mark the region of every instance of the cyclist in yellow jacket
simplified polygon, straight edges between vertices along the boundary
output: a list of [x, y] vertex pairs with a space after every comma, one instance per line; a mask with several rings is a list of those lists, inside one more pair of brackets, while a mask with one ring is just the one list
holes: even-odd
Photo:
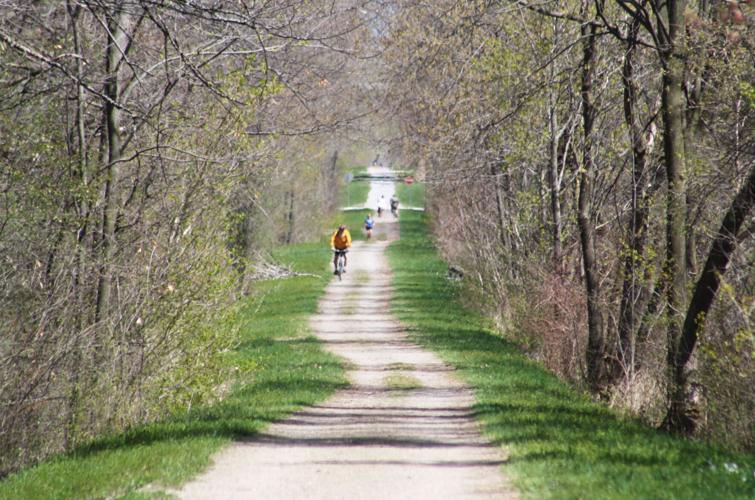
[[334, 257], [333, 261], [334, 267], [334, 273], [337, 273], [338, 258], [339, 254], [343, 254], [344, 258], [344, 273], [347, 262], [347, 257], [346, 255], [352, 243], [351, 235], [345, 225], [340, 225], [331, 237], [331, 248], [334, 252]]

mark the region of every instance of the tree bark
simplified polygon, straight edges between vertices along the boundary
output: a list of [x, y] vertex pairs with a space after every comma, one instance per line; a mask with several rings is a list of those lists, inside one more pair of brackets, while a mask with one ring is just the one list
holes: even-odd
[[338, 149], [334, 149], [330, 162], [330, 170], [326, 180], [327, 184], [325, 187], [326, 196], [331, 200], [330, 210], [335, 210], [339, 207], [336, 206], [338, 197], [336, 195], [337, 188], [339, 184], [339, 177], [337, 168], [339, 152]]
[[684, 13], [686, 1], [682, 0], [669, 0], [666, 5], [667, 30], [659, 30], [661, 43], [660, 52], [663, 65], [662, 92], [662, 113], [664, 124], [664, 154], [667, 182], [667, 249], [665, 271], [668, 277], [667, 297], [668, 343], [667, 363], [669, 368], [669, 398], [671, 410], [666, 425], [671, 430], [682, 431], [686, 426], [683, 420], [678, 420], [686, 404], [684, 388], [676, 386], [673, 368], [676, 362], [683, 317], [682, 312], [685, 302], [686, 270], [686, 218], [684, 120], [684, 102], [685, 98], [683, 86], [685, 47], [685, 26]]
[[[583, 52], [581, 83], [581, 98], [584, 135], [583, 164], [581, 169], [578, 199], [578, 222], [580, 233], [587, 300], [588, 328], [588, 341], [586, 357], [587, 365], [587, 381], [593, 391], [600, 392], [603, 388], [605, 381], [605, 341], [603, 335], [603, 323], [599, 303], [600, 293], [595, 248], [595, 234], [592, 209], [592, 191], [595, 172], [595, 162], [593, 152], [593, 130], [596, 112], [592, 97], [593, 78], [595, 61], [596, 25], [592, 23], [584, 23], [581, 28]], [[583, 18], [587, 13], [587, 0], [583, 0], [581, 9]]]
[[[557, 275], [563, 275], [563, 266], [562, 233], [560, 189], [561, 185], [559, 173], [559, 141], [562, 134], [559, 130], [557, 105], [558, 105], [555, 64], [550, 64], [550, 73], [551, 87], [549, 93], [549, 150], [548, 179], [550, 195], [550, 204], [552, 224], [551, 231], [553, 242], [553, 264]], [[556, 47], [558, 41], [559, 27], [559, 20], [553, 19], [553, 46]]]
[[85, 88], [81, 83], [84, 77], [83, 58], [79, 28], [80, 6], [72, 4], [71, 0], [67, 0], [66, 7], [70, 19], [72, 36], [76, 57], [76, 77], [78, 81], [76, 85], [76, 133], [78, 145], [78, 181], [81, 186], [82, 193], [79, 197], [77, 207], [79, 223], [76, 238], [76, 266], [74, 282], [74, 291], [76, 298], [76, 310], [71, 312], [79, 317], [77, 322], [79, 333], [75, 334], [72, 346], [69, 374], [69, 387], [67, 415], [64, 432], [64, 448], [68, 449], [78, 441], [78, 416], [81, 397], [80, 382], [83, 354], [80, 345], [80, 332], [84, 331], [91, 319], [91, 305], [87, 305], [87, 288], [85, 276], [88, 251], [85, 240], [89, 215], [89, 193], [88, 151], [86, 137], [85, 112]]
[[704, 328], [706, 317], [713, 304], [723, 276], [726, 272], [732, 255], [736, 248], [739, 231], [748, 217], [755, 202], [755, 165], [753, 165], [746, 181], [734, 199], [724, 218], [713, 242], [702, 272], [694, 290], [684, 321], [679, 345], [675, 349], [676, 356], [673, 360], [673, 384], [679, 393], [677, 398], [672, 399], [666, 419], [669, 424], [675, 424], [671, 429], [685, 433], [695, 432], [696, 422], [687, 413], [686, 403], [689, 390], [689, 375], [688, 364], [692, 356], [699, 334]]
[[287, 231], [285, 238], [285, 242], [288, 246], [293, 242], [293, 238], [295, 222], [295, 213], [294, 209], [295, 205], [295, 193], [293, 189], [291, 189], [286, 196], [288, 203], [287, 218], [287, 222], [288, 226]]
[[560, 191], [560, 179], [558, 165], [559, 156], [558, 151], [559, 140], [561, 135], [558, 130], [558, 121], [556, 105], [556, 100], [554, 94], [555, 90], [551, 90], [549, 109], [549, 123], [550, 133], [548, 178], [550, 195], [550, 206], [551, 210], [552, 226], [551, 230], [553, 242], [553, 262], [556, 273], [560, 275], [563, 274], [562, 240], [561, 227], [562, 229], [561, 214]]
[[636, 365], [635, 352], [637, 321], [636, 312], [643, 286], [640, 280], [638, 269], [643, 267], [647, 229], [648, 209], [646, 171], [652, 142], [652, 132], [649, 141], [645, 138], [641, 121], [637, 115], [637, 87], [634, 74], [634, 60], [637, 50], [637, 38], [641, 25], [639, 19], [635, 17], [632, 21], [627, 38], [627, 48], [622, 68], [622, 81], [624, 88], [624, 117], [630, 136], [632, 159], [632, 179], [631, 210], [628, 242], [623, 261], [623, 279], [618, 328], [618, 349], [611, 368], [612, 382], [617, 382], [623, 374], [631, 377]]
[[504, 179], [508, 174], [502, 172], [500, 167], [493, 163], [491, 166], [491, 174], [494, 180], [496, 203], [496, 207], [498, 219], [499, 240], [502, 247], [506, 268], [506, 272], [509, 279], [514, 279], [516, 272], [515, 266], [512, 257], [514, 249], [514, 244], [512, 240], [508, 213], [509, 209], [506, 203], [508, 184]]
[[120, 88], [120, 73], [122, 57], [126, 41], [124, 26], [127, 17], [122, 6], [116, 6], [114, 12], [108, 14], [108, 43], [106, 51], [106, 77], [103, 94], [109, 98], [103, 102], [107, 139], [107, 162], [105, 170], [104, 209], [102, 223], [102, 243], [100, 273], [97, 296], [96, 321], [100, 322], [106, 318], [109, 311], [112, 279], [111, 264], [116, 249], [115, 232], [118, 211], [120, 162], [122, 158], [122, 143], [120, 129], [120, 109], [115, 104], [119, 102]]
[[[86, 138], [85, 111], [85, 88], [81, 83], [76, 83], [76, 132], [78, 144], [78, 178], [83, 193], [79, 198], [78, 205], [79, 227], [77, 231], [77, 258], [76, 285], [78, 289], [79, 311], [79, 326], [82, 330], [87, 324], [87, 310], [92, 311], [85, 306], [85, 298], [86, 294], [82, 287], [84, 273], [87, 256], [87, 250], [84, 240], [86, 236], [89, 214], [89, 207], [88, 190], [90, 181], [88, 167], [88, 150]], [[74, 47], [74, 53], [78, 55], [76, 59], [76, 76], [79, 82], [83, 81], [84, 76], [83, 59], [80, 34], [78, 26], [81, 6], [74, 7], [70, 0], [67, 0], [67, 10], [70, 17]]]

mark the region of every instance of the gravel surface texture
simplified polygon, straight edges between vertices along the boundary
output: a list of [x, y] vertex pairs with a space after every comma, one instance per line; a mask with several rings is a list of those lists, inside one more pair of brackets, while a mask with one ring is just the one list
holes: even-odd
[[235, 443], [218, 454], [211, 468], [177, 493], [181, 498], [324, 499], [420, 499], [517, 498], [501, 471], [505, 458], [500, 449], [485, 441], [472, 417], [473, 395], [435, 355], [411, 343], [402, 327], [390, 313], [391, 277], [385, 254], [386, 246], [398, 235], [398, 224], [384, 216], [377, 224], [373, 241], [356, 243], [350, 254], [348, 270], [342, 281], [332, 280], [320, 305], [320, 312], [311, 319], [311, 327], [327, 348], [348, 362], [351, 385], [321, 404], [298, 412], [285, 421], [274, 424], [253, 440]]

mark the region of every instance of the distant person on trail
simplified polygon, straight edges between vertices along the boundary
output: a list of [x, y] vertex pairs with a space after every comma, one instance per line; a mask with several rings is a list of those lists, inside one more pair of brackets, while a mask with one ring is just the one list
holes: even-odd
[[345, 225], [340, 225], [331, 237], [331, 249], [334, 253], [333, 266], [334, 264], [334, 274], [337, 274], [338, 258], [341, 253], [344, 257], [344, 273], [347, 262], [347, 253], [352, 243], [351, 235]]
[[377, 205], [377, 209], [378, 217], [381, 217], [383, 211], [388, 208], [387, 204], [387, 200], [386, 200], [384, 195], [381, 195], [380, 199], [378, 201]]
[[394, 217], [398, 217], [398, 211], [399, 201], [394, 192], [390, 200], [390, 204], [391, 212], [394, 216]]
[[372, 235], [372, 230], [374, 226], [375, 221], [373, 220], [371, 212], [370, 214], [369, 212], [364, 221], [364, 226], [366, 233], [368, 239], [370, 239]]

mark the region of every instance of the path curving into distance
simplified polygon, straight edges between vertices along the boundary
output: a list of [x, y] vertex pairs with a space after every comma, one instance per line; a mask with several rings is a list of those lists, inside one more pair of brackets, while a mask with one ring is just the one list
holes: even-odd
[[[472, 499], [516, 498], [516, 493], [506, 482], [500, 468], [505, 459], [501, 450], [485, 441], [472, 417], [473, 393], [454, 377], [451, 369], [431, 353], [410, 342], [404, 329], [390, 313], [391, 275], [385, 253], [387, 245], [398, 236], [398, 224], [390, 217], [380, 218], [371, 242], [357, 242], [350, 253], [348, 271], [341, 282], [332, 281], [320, 303], [319, 313], [311, 319], [311, 327], [327, 348], [348, 362], [350, 386], [323, 403], [299, 411], [286, 420], [273, 424], [251, 441], [236, 442], [216, 455], [213, 466], [177, 493], [187, 499]], [[373, 184], [376, 193], [393, 189]]]

